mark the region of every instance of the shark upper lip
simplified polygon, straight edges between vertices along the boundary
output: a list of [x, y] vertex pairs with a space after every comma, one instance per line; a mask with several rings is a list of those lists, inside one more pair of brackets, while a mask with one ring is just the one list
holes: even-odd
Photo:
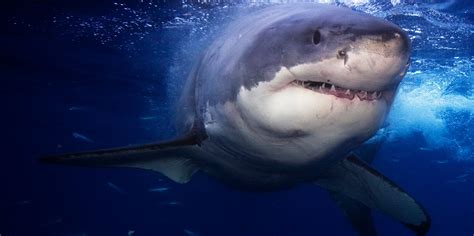
[[369, 91], [349, 89], [340, 87], [329, 83], [312, 81], [307, 81], [295, 80], [290, 84], [302, 87], [320, 93], [333, 95], [337, 97], [344, 98], [352, 100], [357, 97], [362, 101], [366, 100], [368, 101], [379, 100], [382, 96], [383, 91]]

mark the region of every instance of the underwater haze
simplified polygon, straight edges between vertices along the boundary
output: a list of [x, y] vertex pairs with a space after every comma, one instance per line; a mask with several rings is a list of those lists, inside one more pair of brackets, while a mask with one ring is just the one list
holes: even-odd
[[[235, 190], [199, 173], [186, 185], [177, 184], [157, 173], [130, 169], [87, 168], [43, 165], [36, 160], [43, 155], [105, 148], [153, 142], [174, 137], [174, 107], [192, 65], [214, 38], [234, 19], [267, 6], [298, 1], [158, 1], [152, 0], [116, 1], [74, 1], [42, 0], [6, 2], [0, 8], [2, 18], [0, 36], [0, 102], [2, 122], [0, 176], [0, 236], [31, 235], [135, 235], [231, 236], [247, 235], [357, 235], [325, 190], [309, 185], [303, 185], [283, 191], [259, 193]], [[428, 235], [474, 236], [474, 2], [470, 0], [320, 0], [315, 2], [344, 6], [386, 19], [397, 24], [407, 32], [412, 42], [411, 65], [401, 85], [385, 126], [375, 136], [384, 140], [373, 165], [418, 200], [430, 213], [432, 225]], [[404, 226], [374, 211], [374, 221], [379, 235], [413, 235]]]

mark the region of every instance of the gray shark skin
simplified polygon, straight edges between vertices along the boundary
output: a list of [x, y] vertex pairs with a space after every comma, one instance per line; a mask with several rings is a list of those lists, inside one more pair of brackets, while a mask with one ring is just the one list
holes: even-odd
[[211, 44], [189, 74], [178, 108], [177, 126], [182, 132], [175, 139], [134, 147], [128, 147], [44, 157], [40, 160], [46, 163], [89, 166], [132, 167], [156, 171], [179, 183], [187, 183], [195, 172], [201, 171], [237, 188], [254, 191], [271, 191], [306, 183], [315, 184], [329, 191], [359, 235], [376, 235], [369, 209], [376, 209], [402, 223], [419, 235], [425, 235], [430, 228], [430, 218], [421, 205], [399, 187], [356, 156], [353, 152], [381, 127], [389, 111], [399, 84], [407, 70], [411, 48], [410, 40], [403, 30], [388, 21], [341, 7], [316, 4], [294, 4], [269, 7], [246, 16], [234, 22]]

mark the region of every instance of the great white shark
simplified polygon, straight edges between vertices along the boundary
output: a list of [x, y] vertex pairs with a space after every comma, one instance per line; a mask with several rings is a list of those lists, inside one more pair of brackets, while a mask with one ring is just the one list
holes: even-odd
[[313, 4], [295, 4], [269, 7], [245, 16], [232, 23], [210, 46], [196, 63], [189, 75], [178, 108], [177, 126], [181, 130], [175, 139], [144, 145], [43, 157], [42, 162], [87, 166], [107, 166], [140, 168], [158, 172], [179, 183], [187, 183], [195, 172], [200, 171], [238, 188], [257, 191], [276, 190], [306, 183], [315, 184], [329, 191], [360, 235], [376, 235], [369, 209], [375, 209], [402, 223], [419, 235], [425, 235], [430, 226], [430, 217], [421, 205], [406, 192], [354, 154], [356, 149], [379, 130], [388, 114], [399, 84], [407, 71], [411, 50], [411, 43], [406, 33], [393, 23], [367, 14], [336, 6]]

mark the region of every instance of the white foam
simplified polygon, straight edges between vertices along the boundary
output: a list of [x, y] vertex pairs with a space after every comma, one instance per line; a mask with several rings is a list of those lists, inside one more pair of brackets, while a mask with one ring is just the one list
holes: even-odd
[[[467, 92], [467, 94], [451, 91], [450, 90], [453, 84], [459, 84], [460, 80], [465, 79], [467, 80], [472, 79], [470, 61], [467, 66], [464, 64], [436, 71], [427, 69], [421, 72], [417, 70], [413, 73], [408, 74], [405, 83], [402, 84], [388, 119], [389, 124], [388, 129], [388, 142], [410, 137], [413, 133], [418, 132], [422, 134], [427, 143], [426, 148], [437, 150], [441, 149], [445, 149], [449, 150], [453, 157], [459, 160], [474, 160], [472, 133], [463, 129], [463, 125], [470, 129], [474, 121], [474, 97], [467, 95], [472, 93], [474, 89], [471, 84], [469, 88], [464, 88]], [[457, 116], [462, 113], [466, 115], [462, 118]], [[411, 81], [421, 81], [414, 83]], [[463, 71], [468, 73], [460, 73]]]

